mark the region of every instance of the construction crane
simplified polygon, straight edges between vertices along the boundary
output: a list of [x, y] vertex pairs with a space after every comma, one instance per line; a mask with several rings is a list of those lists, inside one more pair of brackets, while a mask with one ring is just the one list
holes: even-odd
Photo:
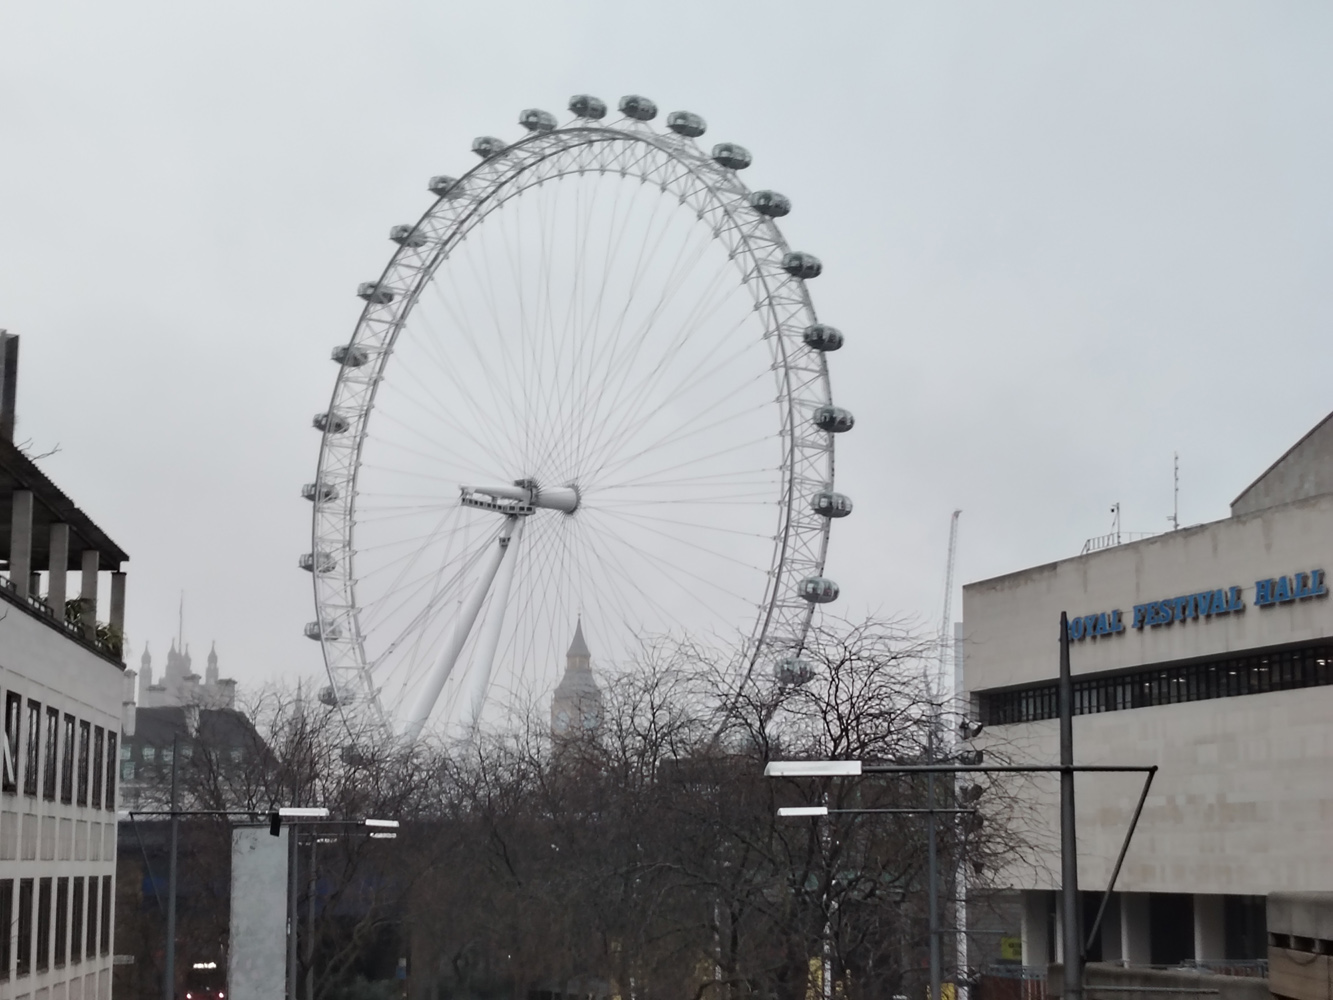
[[955, 509], [951, 518], [945, 580], [943, 613], [939, 633], [939, 649], [938, 688], [936, 693], [942, 697], [947, 689], [952, 695], [952, 671], [948, 669], [951, 665], [950, 655], [953, 644], [951, 614], [958, 529], [961, 509]]

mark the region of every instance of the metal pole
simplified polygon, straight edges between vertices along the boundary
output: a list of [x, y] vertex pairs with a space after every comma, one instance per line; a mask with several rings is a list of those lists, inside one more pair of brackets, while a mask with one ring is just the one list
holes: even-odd
[[1062, 612], [1060, 619], [1059, 731], [1060, 735], [1060, 797], [1064, 995], [1067, 1000], [1083, 1000], [1082, 966], [1082, 945], [1078, 883], [1072, 722], [1073, 710], [1073, 697], [1067, 613]]
[[318, 837], [311, 835], [310, 842], [307, 905], [307, 936], [305, 952], [306, 970], [306, 1000], [314, 1000], [314, 970], [313, 966], [315, 933], [316, 871], [316, 848]]
[[178, 834], [179, 830], [178, 771], [178, 736], [173, 735], [170, 798], [171, 804], [167, 918], [167, 934], [163, 990], [164, 1000], [173, 1000], [175, 993], [175, 962], [176, 940]]
[[929, 951], [930, 1000], [941, 1000], [941, 957], [938, 903], [939, 892], [935, 802], [935, 772], [930, 772], [927, 776], [928, 808], [928, 877]]
[[298, 877], [297, 825], [293, 822], [289, 826], [288, 832], [289, 844], [288, 953], [287, 984], [287, 1000], [297, 1000], [297, 942], [298, 920], [297, 911]]

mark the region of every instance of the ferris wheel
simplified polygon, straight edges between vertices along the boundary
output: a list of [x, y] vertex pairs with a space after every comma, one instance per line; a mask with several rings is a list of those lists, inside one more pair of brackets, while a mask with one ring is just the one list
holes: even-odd
[[365, 304], [350, 340], [332, 350], [338, 370], [330, 403], [313, 421], [321, 436], [316, 477], [302, 492], [313, 503], [312, 545], [299, 564], [312, 574], [317, 617], [304, 631], [321, 645], [330, 681], [320, 699], [340, 709], [353, 732], [377, 729], [417, 738], [428, 724], [473, 727], [489, 705], [518, 706], [549, 691], [577, 626], [599, 662], [628, 664], [665, 635], [714, 646], [738, 687], [771, 668], [781, 684], [803, 683], [811, 675], [800, 654], [815, 606], [838, 598], [837, 584], [823, 575], [831, 520], [851, 513], [851, 500], [834, 491], [834, 436], [853, 427], [852, 414], [832, 403], [826, 355], [844, 342], [837, 328], [818, 322], [806, 285], [823, 267], [815, 255], [790, 249], [776, 223], [792, 205], [774, 190], [749, 190], [740, 177], [752, 156], [734, 142], [700, 148], [705, 122], [693, 112], [671, 112], [659, 131], [657, 106], [642, 96], [623, 97], [615, 121], [602, 101], [583, 94], [570, 100], [567, 124], [542, 110], [522, 111], [517, 141], [481, 136], [471, 145], [480, 162], [464, 174], [430, 179], [433, 202], [420, 219], [389, 231], [395, 247], [382, 275], [357, 289]]

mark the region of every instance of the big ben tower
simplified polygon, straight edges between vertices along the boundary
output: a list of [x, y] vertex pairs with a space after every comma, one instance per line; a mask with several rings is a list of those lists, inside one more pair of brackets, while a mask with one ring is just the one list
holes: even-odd
[[554, 693], [551, 709], [551, 726], [553, 736], [558, 737], [596, 728], [601, 721], [602, 707], [602, 695], [591, 670], [591, 655], [584, 638], [580, 618], [577, 623], [574, 636], [566, 656], [567, 662], [565, 672]]

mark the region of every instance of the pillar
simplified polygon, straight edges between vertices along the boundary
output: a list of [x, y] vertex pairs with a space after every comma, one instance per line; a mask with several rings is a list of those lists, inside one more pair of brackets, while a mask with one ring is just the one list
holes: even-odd
[[85, 637], [91, 639], [95, 637], [96, 627], [96, 607], [98, 580], [99, 553], [95, 550], [84, 550], [81, 555], [82, 576], [80, 598], [80, 621]]
[[64, 619], [67, 596], [67, 571], [69, 556], [69, 524], [57, 522], [50, 525], [50, 539], [48, 575], [48, 603], [59, 620]]
[[1226, 958], [1226, 947], [1224, 901], [1224, 896], [1220, 894], [1196, 894], [1193, 899], [1194, 921], [1194, 954], [1196, 961], [1222, 960]]
[[1030, 890], [1022, 892], [1022, 922], [1021, 926], [1022, 958], [1023, 965], [1027, 966], [1046, 967], [1052, 960], [1048, 941], [1050, 900], [1048, 892]]
[[1151, 964], [1151, 943], [1149, 915], [1149, 898], [1147, 893], [1122, 893], [1120, 897], [1121, 929], [1121, 957], [1125, 964], [1139, 966]]
[[111, 587], [109, 613], [108, 621], [112, 627], [123, 634], [124, 626], [126, 574], [120, 571], [111, 573]]
[[31, 563], [33, 505], [33, 494], [26, 490], [14, 490], [12, 497], [12, 508], [9, 569], [10, 580], [15, 593], [21, 598], [29, 596]]

